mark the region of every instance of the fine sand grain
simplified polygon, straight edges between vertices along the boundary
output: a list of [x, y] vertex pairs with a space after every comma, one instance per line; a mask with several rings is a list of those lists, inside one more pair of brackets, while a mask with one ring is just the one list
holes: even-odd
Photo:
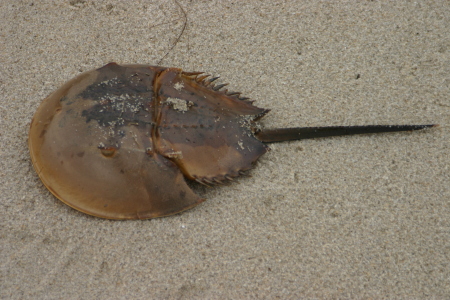
[[[2, 0], [0, 4], [0, 205], [0, 299], [233, 299], [366, 298], [445, 299], [450, 295], [450, 98], [450, 6], [448, 1], [178, 1], [187, 14], [186, 28], [176, 44], [185, 20], [181, 10], [174, 1]], [[42, 100], [65, 82], [81, 72], [100, 67], [109, 62], [156, 64], [164, 57], [161, 64], [221, 76], [221, 83], [229, 83], [229, 89], [256, 100], [256, 105], [272, 110], [261, 122], [267, 127], [384, 124], [420, 124], [439, 123], [440, 127], [418, 132], [330, 138], [277, 144], [257, 164], [250, 177], [239, 178], [229, 185], [198, 190], [209, 201], [176, 216], [142, 221], [111, 221], [88, 216], [66, 206], [47, 191], [32, 168], [27, 147], [27, 133], [33, 115]]]

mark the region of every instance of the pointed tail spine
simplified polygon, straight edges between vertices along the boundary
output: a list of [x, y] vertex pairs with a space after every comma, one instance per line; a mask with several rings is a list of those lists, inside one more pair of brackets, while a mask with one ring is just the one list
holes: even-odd
[[319, 127], [282, 128], [270, 129], [262, 129], [255, 133], [255, 136], [261, 141], [267, 143], [281, 142], [285, 141], [307, 139], [336, 136], [361, 134], [380, 133], [387, 132], [410, 131], [419, 130], [439, 126], [434, 124], [430, 124], [428, 125], [376, 125], [354, 126], [341, 126]]

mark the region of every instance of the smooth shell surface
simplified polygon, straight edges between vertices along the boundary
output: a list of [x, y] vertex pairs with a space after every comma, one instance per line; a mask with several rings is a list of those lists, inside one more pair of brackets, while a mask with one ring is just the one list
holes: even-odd
[[254, 121], [265, 114], [266, 110], [258, 108], [234, 95], [219, 90], [212, 82], [194, 73], [185, 73], [181, 69], [157, 67], [142, 65], [120, 65], [112, 63], [98, 69], [84, 73], [66, 83], [42, 102], [33, 118], [29, 135], [29, 146], [33, 165], [44, 184], [55, 196], [73, 208], [94, 216], [113, 219], [140, 219], [164, 216], [180, 212], [203, 202], [186, 183], [185, 178], [192, 179], [202, 183], [219, 182], [238, 176], [240, 172], [250, 169], [255, 161], [267, 151], [267, 147], [253, 136]]

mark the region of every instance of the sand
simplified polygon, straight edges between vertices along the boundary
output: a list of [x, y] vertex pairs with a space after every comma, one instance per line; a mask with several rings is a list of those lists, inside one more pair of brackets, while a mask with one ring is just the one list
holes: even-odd
[[[0, 299], [237, 299], [360, 298], [446, 299], [450, 294], [450, 137], [448, 124], [450, 120], [450, 6], [448, 1], [333, 1], [178, 1], [187, 14], [186, 27], [178, 41], [186, 20], [174, 1], [101, 1], [1, 0], [0, 5], [0, 112], [1, 244]], [[51, 195], [43, 185], [32, 167], [27, 146], [28, 129], [34, 112], [45, 97], [73, 76], [113, 61], [119, 63], [137, 63], [178, 67], [188, 71], [202, 71], [221, 77], [221, 82], [255, 100], [255, 104], [272, 110], [262, 121], [265, 127], [386, 124], [441, 124], [439, 128], [418, 132], [330, 138], [276, 144], [256, 165], [250, 177], [243, 177], [228, 185], [198, 190], [208, 201], [179, 215], [144, 221], [113, 221], [92, 217], [71, 209]]]

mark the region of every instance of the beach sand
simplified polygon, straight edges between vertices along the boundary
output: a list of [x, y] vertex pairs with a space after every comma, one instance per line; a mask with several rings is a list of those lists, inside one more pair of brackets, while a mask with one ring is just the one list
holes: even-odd
[[[187, 14], [187, 23], [176, 1], [99, 1], [1, 0], [0, 5], [0, 89], [0, 149], [1, 245], [0, 299], [238, 299], [361, 298], [446, 299], [450, 294], [450, 101], [450, 6], [448, 1], [333, 1], [178, 1]], [[272, 150], [261, 158], [247, 177], [242, 177], [227, 185], [197, 190], [207, 201], [184, 213], [165, 218], [133, 221], [112, 221], [89, 216], [72, 209], [54, 197], [43, 185], [32, 167], [27, 146], [27, 134], [32, 117], [42, 100], [65, 82], [81, 72], [100, 67], [109, 62], [160, 65], [221, 76], [220, 82], [229, 84], [229, 88], [255, 100], [255, 105], [272, 110], [261, 122], [266, 128], [306, 126], [386, 124], [441, 124], [438, 128], [421, 131], [298, 141], [271, 145]]]

